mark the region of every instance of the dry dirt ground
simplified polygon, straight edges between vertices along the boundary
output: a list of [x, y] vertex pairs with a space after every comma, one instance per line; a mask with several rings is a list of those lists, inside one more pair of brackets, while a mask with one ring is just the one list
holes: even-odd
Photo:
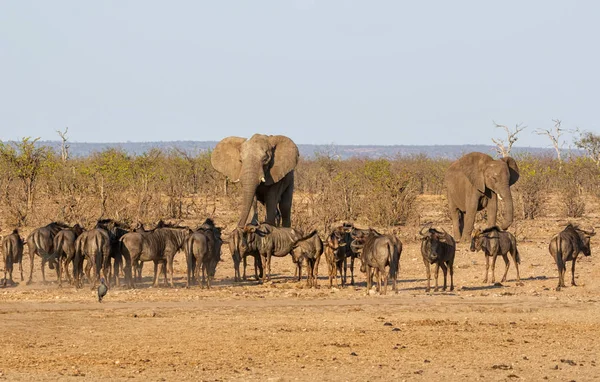
[[[548, 237], [562, 229], [566, 220], [547, 219], [515, 224], [522, 260], [520, 267], [523, 285], [517, 285], [514, 264], [510, 269], [507, 282], [497, 285], [482, 283], [485, 259], [482, 253], [471, 253], [462, 243], [456, 256], [454, 292], [425, 293], [424, 269], [414, 228], [401, 229], [399, 233], [405, 244], [401, 259], [400, 290], [385, 296], [365, 294], [365, 278], [358, 272], [355, 287], [329, 289], [325, 261], [320, 262], [320, 289], [309, 289], [294, 280], [292, 263], [289, 257], [274, 260], [274, 281], [266, 286], [251, 281], [233, 284], [232, 262], [225, 247], [213, 289], [185, 288], [183, 253], [176, 257], [176, 288], [150, 288], [150, 266], [144, 268], [144, 283], [135, 290], [111, 288], [103, 304], [97, 303], [95, 293], [88, 287], [78, 290], [70, 286], [57, 289], [54, 273], [48, 273], [51, 283], [43, 286], [37, 258], [33, 284], [0, 289], [0, 317], [3, 336], [0, 354], [0, 380], [122, 380], [133, 378], [144, 380], [446, 380], [456, 381], [471, 380], [501, 381], [532, 380], [586, 381], [600, 378], [600, 343], [597, 339], [600, 325], [600, 261], [594, 250], [592, 256], [578, 260], [576, 274], [579, 285], [556, 292], [557, 272], [547, 249]], [[496, 271], [497, 281], [501, 278], [504, 265], [500, 259]], [[581, 223], [589, 228], [596, 219], [589, 218]], [[591, 246], [596, 247], [599, 239], [593, 237]]]

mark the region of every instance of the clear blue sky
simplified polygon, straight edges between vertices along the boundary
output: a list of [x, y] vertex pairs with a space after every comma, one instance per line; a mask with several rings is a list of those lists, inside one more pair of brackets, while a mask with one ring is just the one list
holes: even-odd
[[377, 144], [491, 144], [490, 138], [503, 136], [492, 124], [492, 120], [512, 126], [520, 122], [530, 127], [519, 135], [518, 146], [549, 146], [549, 139], [533, 134], [535, 128], [552, 128], [552, 118], [562, 118], [564, 127], [599, 132], [600, 52], [598, 45], [600, 34], [600, 1], [398, 1], [308, 1], [148, 1], [56, 1], [3, 0], [0, 4], [0, 140], [30, 136], [58, 140], [55, 130], [69, 126], [70, 140], [96, 142], [172, 140], [217, 140], [230, 135], [248, 136], [256, 132], [288, 135], [299, 143]]

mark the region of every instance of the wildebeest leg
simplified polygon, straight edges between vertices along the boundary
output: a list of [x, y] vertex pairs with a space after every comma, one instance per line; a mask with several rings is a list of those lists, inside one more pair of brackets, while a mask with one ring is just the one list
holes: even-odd
[[505, 262], [505, 271], [502, 279], [501, 282], [505, 282], [507, 277], [508, 269], [509, 271], [510, 263], [507, 254], [503, 254], [502, 256]]
[[369, 291], [371, 290], [372, 281], [371, 274], [371, 268], [367, 263], [366, 267], [367, 283], [366, 295], [369, 295]]
[[263, 269], [263, 273], [262, 277], [261, 282], [264, 283], [267, 281], [267, 274], [268, 270], [267, 263], [267, 254], [261, 254], [260, 256], [261, 264]]
[[491, 278], [491, 283], [495, 283], [495, 264], [497, 259], [497, 255], [493, 255], [492, 257], [491, 272], [492, 273]]
[[45, 274], [45, 267], [46, 259], [44, 258], [42, 258], [41, 265], [41, 269], [43, 282], [44, 284], [46, 283]]
[[167, 264], [166, 262], [167, 267], [167, 271], [169, 275], [169, 281], [168, 283], [170, 287], [174, 287], [173, 278], [173, 266], [174, 254], [167, 257]]
[[28, 247], [29, 248], [30, 266], [30, 273], [29, 278], [26, 284], [28, 285], [32, 283], [32, 277], [34, 266], [34, 258], [37, 251], [36, 249], [32, 249]]
[[520, 276], [519, 267], [519, 263], [517, 262], [516, 253], [517, 252], [513, 252], [515, 251], [511, 252], [511, 256], [514, 262], [517, 274], [517, 281], [520, 282]]
[[448, 262], [448, 266], [449, 270], [451, 283], [450, 290], [451, 291], [455, 290], [454, 289], [453, 278], [453, 261], [449, 261], [451, 262]]
[[383, 294], [386, 295], [387, 293], [388, 282], [389, 272], [387, 272], [385, 271], [385, 267], [383, 267], [383, 269], [379, 271], [380, 275], [379, 276], [380, 279], [383, 284]]
[[121, 266], [122, 262], [119, 256], [118, 255], [115, 259], [114, 257], [114, 265], [113, 265], [115, 281], [115, 284], [118, 288], [120, 285], [119, 277], [119, 273]]
[[439, 262], [436, 262], [435, 273], [435, 285], [434, 292], [437, 292], [438, 290], [438, 279], [440, 264]]
[[321, 256], [318, 256], [315, 261], [313, 269], [313, 275], [314, 279], [313, 282], [313, 286], [314, 288], [318, 288], [318, 269], [320, 261]]
[[19, 268], [20, 272], [21, 282], [24, 281], [23, 268], [23, 261], [22, 256], [19, 260]]
[[267, 281], [270, 281], [271, 279], [271, 265], [272, 253], [269, 252], [267, 255], [267, 267], [266, 271], [267, 275]]
[[158, 287], [158, 280], [159, 276], [158, 267], [158, 261], [155, 260], [154, 263], [154, 276], [153, 287]]
[[[243, 266], [243, 273], [242, 280], [246, 281], [247, 277], [246, 274], [247, 260], [247, 256], [243, 256], [242, 260]], [[258, 278], [256, 261], [255, 259], [254, 266], [255, 274], [256, 278]], [[237, 271], [237, 272], [239, 276], [239, 268]]]
[[444, 278], [444, 282], [442, 290], [445, 291], [447, 290], [447, 274], [448, 270], [446, 264], [442, 262], [440, 265], [440, 266], [442, 269]]
[[194, 255], [190, 253], [186, 250], [185, 255], [186, 255], [187, 271], [187, 281], [186, 286], [188, 289], [191, 285], [191, 281], [193, 268], [193, 261]]
[[351, 256], [350, 264], [351, 280], [351, 285], [354, 285], [354, 266], [355, 256]]
[[577, 286], [577, 284], [575, 282], [575, 273], [576, 257], [574, 257], [572, 261], [572, 280], [571, 285], [573, 286]]
[[488, 281], [488, 277], [490, 262], [490, 256], [485, 255], [486, 263], [486, 267], [485, 274], [484, 278], [483, 283], [487, 283]]
[[430, 279], [431, 275], [430, 264], [428, 261], [424, 260], [425, 268], [426, 266], [427, 284], [426, 291], [427, 293], [430, 292]]

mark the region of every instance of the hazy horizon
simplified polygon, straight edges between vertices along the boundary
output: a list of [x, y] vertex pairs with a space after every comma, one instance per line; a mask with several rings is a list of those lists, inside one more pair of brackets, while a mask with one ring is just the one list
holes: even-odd
[[[231, 135], [248, 137], [256, 132], [288, 135], [299, 144], [376, 145], [492, 145], [491, 138], [505, 138], [503, 131], [493, 126], [493, 121], [513, 128], [520, 123], [529, 127], [519, 134], [515, 147], [551, 147], [549, 138], [534, 134], [535, 128], [552, 129], [552, 119], [562, 119], [564, 128], [600, 132], [595, 112], [600, 76], [600, 53], [594, 48], [600, 27], [595, 18], [600, 12], [600, 3], [589, 1], [532, 0], [495, 3], [471, 1], [396, 2], [391, 0], [375, 2], [306, 0], [250, 2], [156, 1], [145, 0], [85, 2], [60, 0], [51, 2], [33, 1], [4, 1], [0, 15], [0, 71], [6, 75], [0, 88], [0, 140], [16, 140], [27, 136], [56, 141], [57, 131], [69, 126], [69, 139], [74, 142], [107, 143], [130, 142], [215, 141]], [[564, 132], [565, 148], [573, 141], [570, 133]]]

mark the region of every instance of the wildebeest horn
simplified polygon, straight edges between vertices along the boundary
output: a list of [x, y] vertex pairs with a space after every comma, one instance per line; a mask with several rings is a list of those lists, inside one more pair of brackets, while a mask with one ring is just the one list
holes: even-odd
[[420, 235], [422, 236], [426, 236], [424, 232], [424, 230], [429, 230], [429, 225], [428, 227], [427, 225], [423, 227], [419, 232]]

